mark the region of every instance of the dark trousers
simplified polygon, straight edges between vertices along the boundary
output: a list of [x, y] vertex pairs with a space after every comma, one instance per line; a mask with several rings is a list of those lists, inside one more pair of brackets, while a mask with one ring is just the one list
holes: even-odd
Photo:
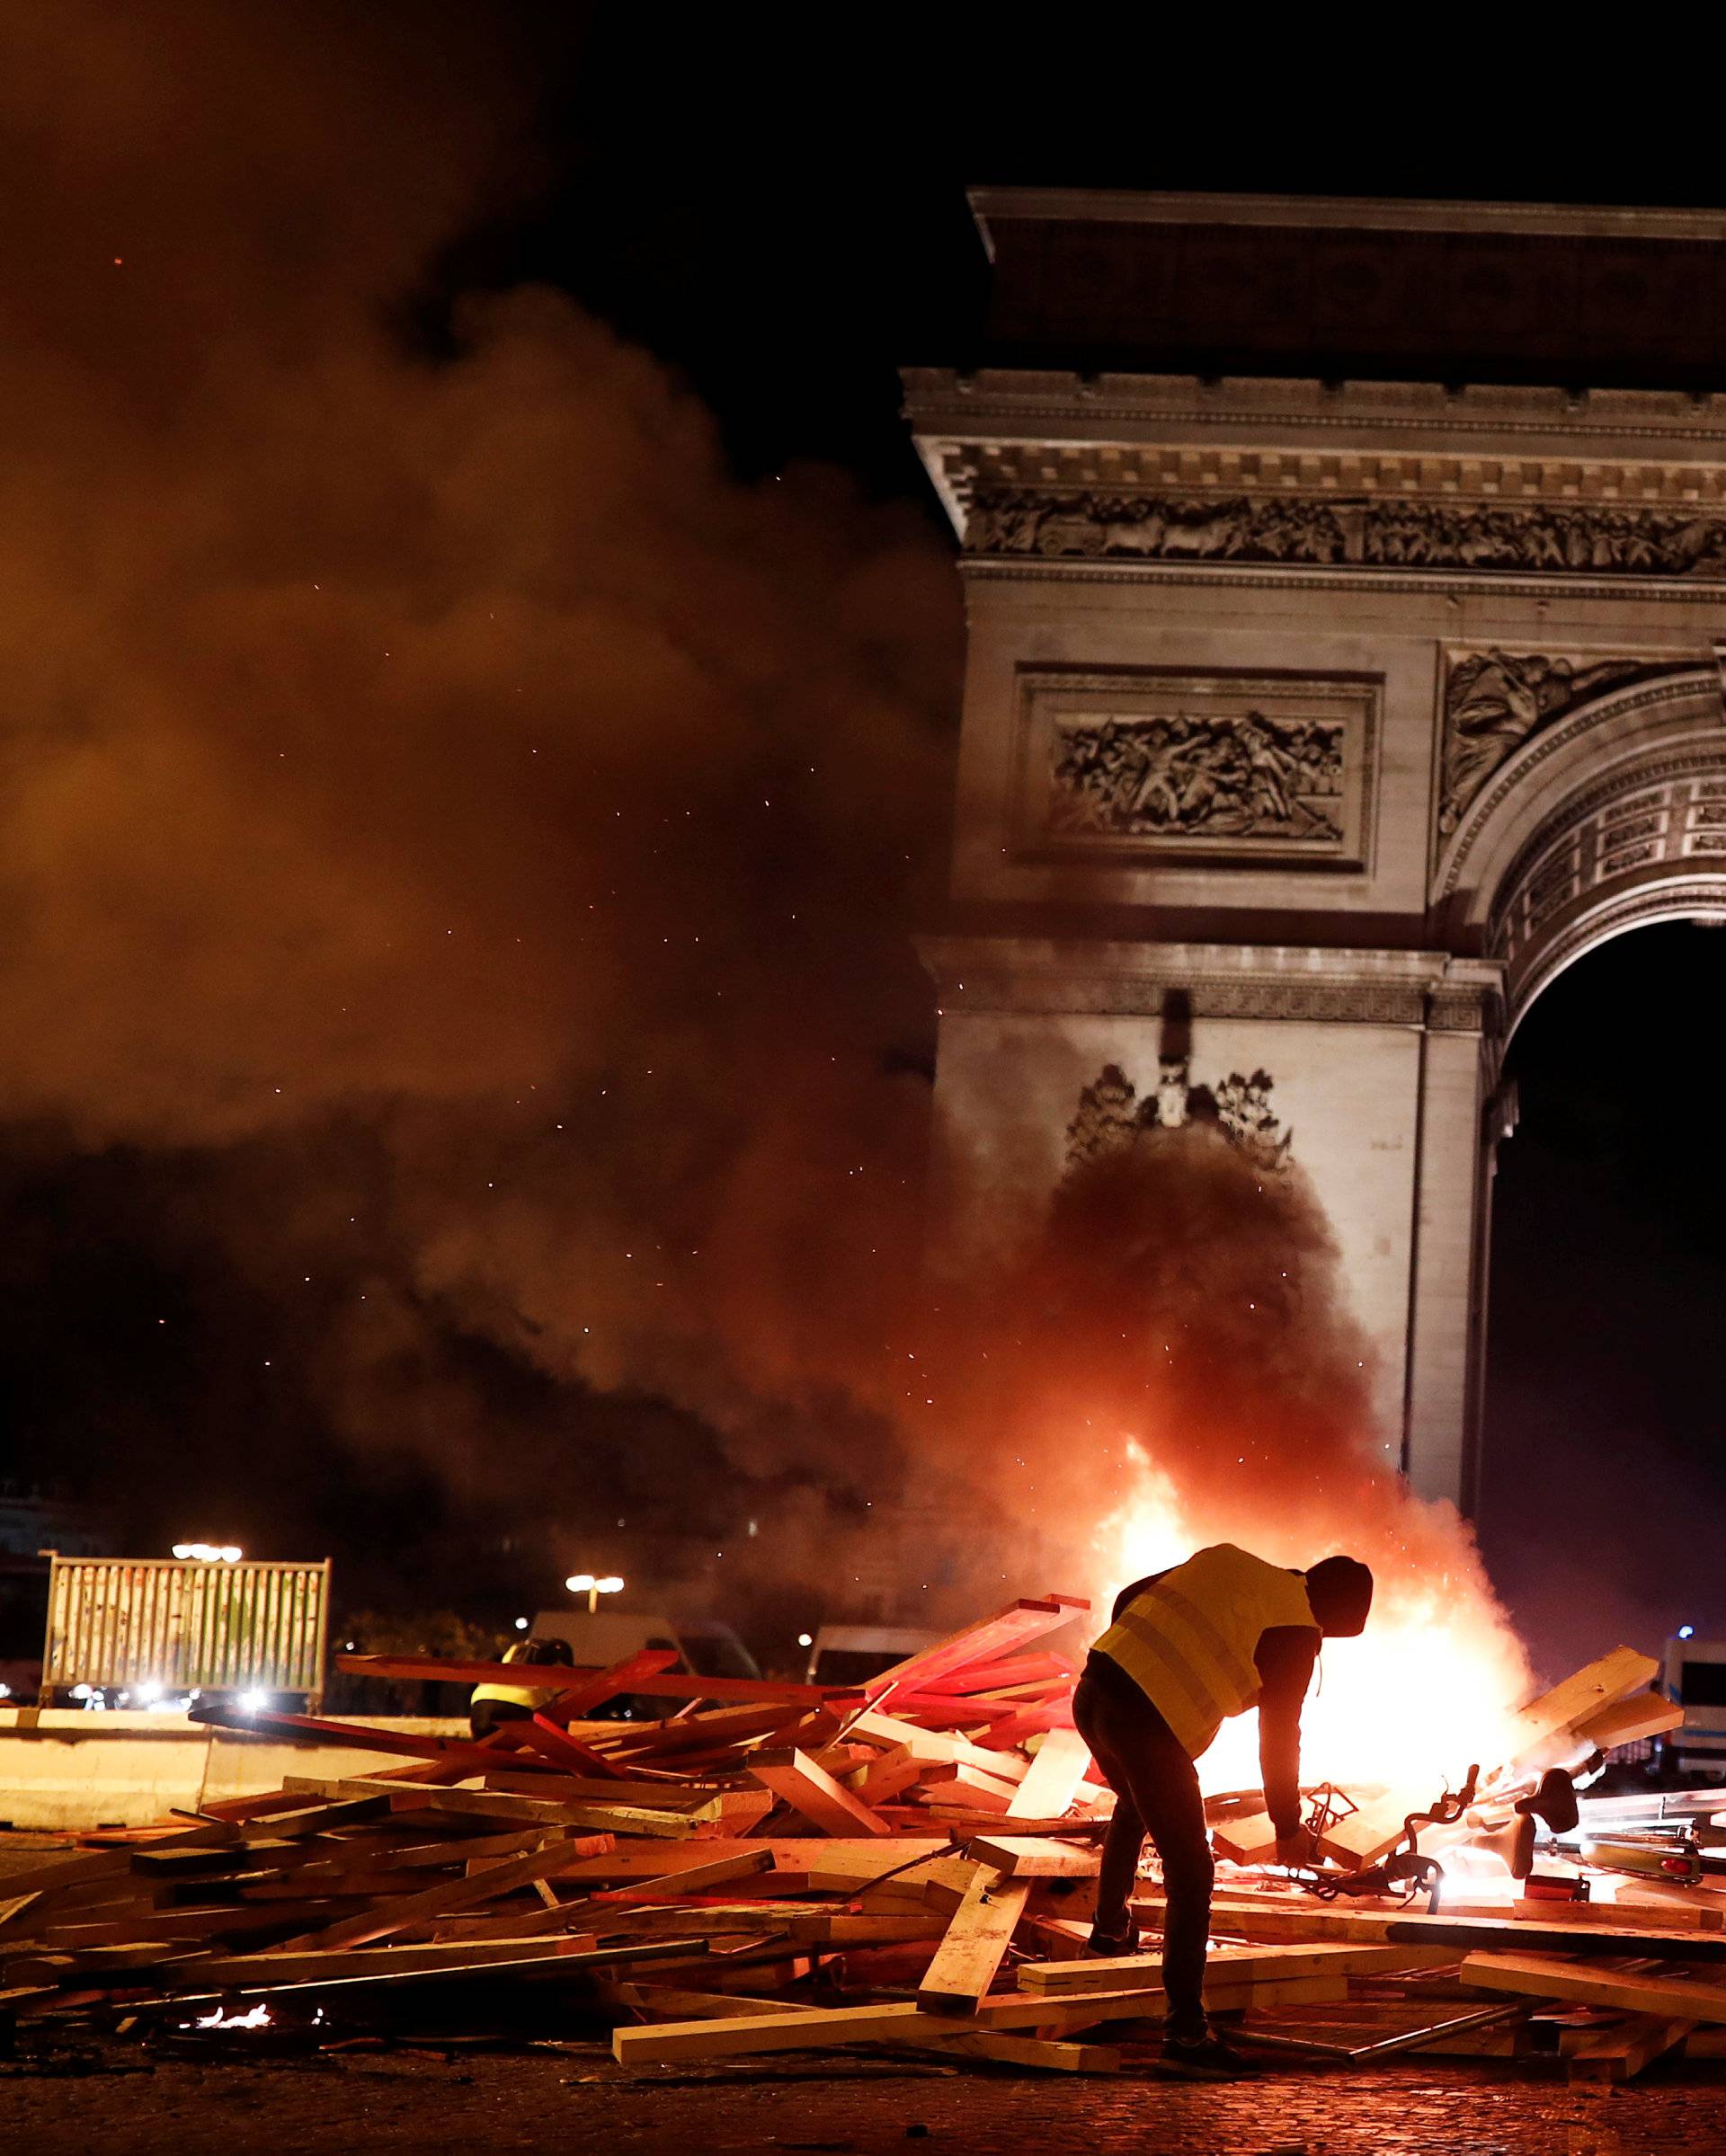
[[1206, 2027], [1202, 1997], [1214, 1868], [1197, 1770], [1154, 1704], [1122, 1672], [1096, 1673], [1094, 1662], [1081, 1677], [1072, 1701], [1075, 1723], [1118, 1799], [1101, 1856], [1096, 1921], [1098, 1930], [1108, 1936], [1123, 1933], [1136, 1870], [1147, 1831], [1161, 1859], [1167, 1906], [1164, 1924], [1163, 1979], [1168, 2002], [1167, 2033], [1184, 2041], [1204, 2036]]

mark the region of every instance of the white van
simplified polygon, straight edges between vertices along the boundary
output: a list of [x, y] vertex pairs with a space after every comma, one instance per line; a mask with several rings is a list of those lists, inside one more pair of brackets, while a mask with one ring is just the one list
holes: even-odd
[[863, 1684], [898, 1663], [936, 1643], [944, 1635], [927, 1629], [876, 1626], [823, 1625], [817, 1632], [809, 1654], [805, 1681], [822, 1685], [844, 1687]]

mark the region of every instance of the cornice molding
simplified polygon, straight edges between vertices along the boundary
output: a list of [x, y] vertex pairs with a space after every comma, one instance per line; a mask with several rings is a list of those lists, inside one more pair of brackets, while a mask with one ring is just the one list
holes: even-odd
[[1174, 585], [1293, 590], [1334, 590], [1343, 581], [1355, 590], [1444, 597], [1504, 596], [1572, 601], [1591, 598], [1694, 605], [1698, 598], [1726, 599], [1726, 578], [1628, 581], [1583, 573], [1569, 574], [1563, 582], [1508, 572], [1491, 574], [1437, 571], [1418, 573], [1367, 567], [1296, 568], [1267, 564], [1246, 569], [1223, 563], [1198, 569], [1158, 562], [1068, 562], [1030, 558], [968, 556], [958, 563], [963, 578], [981, 584], [1054, 581], [1107, 583], [1154, 581]]
[[965, 936], [920, 938], [922, 960], [938, 983], [942, 1017], [963, 1013], [1155, 1017], [1178, 998], [1179, 1009], [1197, 1017], [1352, 1023], [1456, 1032], [1493, 1030], [1502, 1004], [1503, 967], [1495, 961], [1456, 958], [1440, 952], [1333, 950], [1319, 947], [1130, 944]]

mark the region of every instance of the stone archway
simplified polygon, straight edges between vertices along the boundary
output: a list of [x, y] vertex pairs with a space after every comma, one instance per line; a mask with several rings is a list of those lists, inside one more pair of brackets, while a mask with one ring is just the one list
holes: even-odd
[[[1381, 1442], [1422, 1493], [1471, 1505], [1477, 1484], [1492, 1167], [1509, 1115], [1500, 1080], [1510, 1034], [1546, 983], [1598, 941], [1652, 919], [1726, 914], [1726, 723], [1719, 640], [1726, 630], [1726, 401], [1659, 390], [1488, 387], [1468, 374], [1337, 380], [1074, 370], [1011, 341], [987, 368], [912, 369], [904, 379], [920, 450], [961, 541], [968, 641], [948, 918], [922, 948], [939, 987], [937, 1097], [956, 1163], [942, 1193], [962, 1239], [1054, 1183], [1080, 1110], [1110, 1123], [1208, 1090], [1282, 1132], [1327, 1210], [1359, 1318], [1379, 1349]], [[1098, 200], [993, 195], [990, 226], [1038, 235], [1011, 273], [1021, 299], [1085, 291]], [[1169, 205], [1139, 197], [1104, 205], [1119, 246], [1155, 258]], [[1586, 242], [1583, 213], [1538, 212], [1529, 245]], [[1348, 205], [1293, 207], [1279, 233], [1348, 223]], [[1181, 209], [1206, 228], [1232, 229], [1241, 206], [1202, 200]], [[1446, 230], [1455, 207], [1425, 205], [1415, 224]]]
[[1726, 915], [1726, 732], [1720, 680], [1713, 671], [1678, 666], [1586, 702], [1505, 763], [1458, 830], [1435, 879], [1435, 904], [1449, 914], [1452, 935], [1502, 970], [1502, 1013], [1490, 1044], [1494, 1069], [1534, 999], [1553, 979], [1603, 940], [1653, 921]]

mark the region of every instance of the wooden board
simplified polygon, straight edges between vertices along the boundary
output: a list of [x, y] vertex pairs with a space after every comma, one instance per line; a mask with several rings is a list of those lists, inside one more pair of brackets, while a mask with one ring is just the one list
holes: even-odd
[[497, 1963], [556, 1958], [573, 1953], [593, 1950], [595, 1939], [573, 1935], [546, 1939], [521, 1938], [484, 1942], [375, 1947], [343, 1951], [285, 1949], [202, 1959], [189, 1973], [201, 1988], [254, 1987], [319, 1978], [382, 1974], [405, 1974], [472, 1967], [477, 1969]]
[[[639, 1806], [549, 1801], [497, 1792], [449, 1788], [430, 1789], [386, 1784], [397, 1811], [426, 1809], [440, 1814], [455, 1814], [488, 1821], [577, 1826], [596, 1832], [681, 1839], [689, 1835], [692, 1825], [686, 1814]], [[368, 1778], [351, 1778], [334, 1781], [314, 1777], [288, 1776], [284, 1786], [296, 1790], [374, 1794], [374, 1786]]]
[[[1526, 1950], [1583, 1956], [1673, 1956], [1676, 1947], [1671, 1933], [1595, 1923], [1530, 1922], [1517, 1920], [1340, 1909], [1292, 1901], [1263, 1908], [1218, 1895], [1212, 1904], [1212, 1935], [1236, 1934], [1250, 1939], [1307, 1943], [1324, 1939], [1451, 1946], [1459, 1953], [1501, 1948], [1508, 1952]], [[1685, 1959], [1726, 1962], [1726, 1935], [1705, 1931], [1685, 1935], [1682, 1950]], [[1134, 1907], [1153, 1912], [1164, 1906], [1161, 1894], [1137, 1894]]]
[[1681, 1726], [1685, 1717], [1682, 1705], [1656, 1693], [1644, 1693], [1632, 1696], [1605, 1707], [1576, 1726], [1576, 1734], [1602, 1752], [1621, 1745], [1668, 1732]]
[[[471, 1685], [485, 1683], [555, 1694], [566, 1692], [603, 1672], [555, 1664], [531, 1664], [436, 1657], [342, 1654], [334, 1658], [339, 1668], [349, 1672], [392, 1679], [443, 1681]], [[657, 1666], [622, 1689], [647, 1697], [816, 1705], [860, 1701], [865, 1695], [859, 1688], [829, 1687], [790, 1681], [687, 1675], [669, 1669], [677, 1655], [648, 1649], [658, 1656]]]
[[[1441, 1966], [1456, 1961], [1456, 1954], [1448, 1947], [1329, 1943], [1312, 1946], [1270, 1946], [1259, 1947], [1214, 1947], [1206, 1958], [1206, 1983], [1224, 1983], [1257, 1976], [1355, 1975], [1402, 1969]], [[1019, 1969], [1019, 1983], [1021, 1991], [1066, 1995], [1083, 1992], [1117, 1990], [1140, 1983], [1161, 1984], [1163, 1959], [1161, 1952], [1143, 1955], [1027, 1963]]]
[[1223, 1819], [1210, 1823], [1209, 1834], [1216, 1853], [1241, 1865], [1258, 1865], [1275, 1861], [1277, 1835], [1268, 1813], [1261, 1807], [1234, 1812]]
[[862, 1884], [876, 1879], [884, 1872], [950, 1853], [951, 1841], [946, 1837], [925, 1832], [919, 1834], [896, 1834], [884, 1838], [773, 1836], [755, 1838], [720, 1837], [632, 1847], [627, 1844], [573, 1864], [562, 1877], [565, 1884], [626, 1882], [668, 1877], [685, 1868], [718, 1860], [726, 1855], [770, 1851], [778, 1871], [836, 1873]]
[[539, 1879], [556, 1875], [582, 1853], [576, 1839], [550, 1845], [516, 1859], [488, 1864], [460, 1879], [441, 1883], [420, 1893], [389, 1900], [381, 1905], [286, 1943], [290, 1950], [362, 1945], [464, 1908]]
[[706, 1892], [717, 1885], [775, 1869], [774, 1854], [770, 1847], [760, 1847], [739, 1851], [633, 1884], [603, 1898], [614, 1904]]
[[943, 2058], [976, 2058], [1032, 2071], [1049, 2071], [1085, 2073], [1116, 2073], [1121, 2069], [1121, 2054], [1117, 2047], [1093, 2044], [1081, 2044], [978, 2029], [968, 2036], [945, 2036], [935, 2048]]
[[874, 1698], [892, 1690], [915, 1690], [970, 1665], [992, 1663], [1062, 1627], [1089, 1610], [1090, 1602], [1060, 1596], [1035, 1600], [1022, 1599], [1010, 1602], [991, 1618], [967, 1627], [901, 1661], [868, 1681], [867, 1689]]
[[1429, 1783], [1404, 1785], [1362, 1804], [1356, 1812], [1338, 1821], [1318, 1837], [1321, 1853], [1346, 1869], [1359, 1869], [1388, 1853], [1405, 1839], [1405, 1822], [1409, 1814], [1428, 1808], [1437, 1793]]
[[1032, 1879], [1063, 1878], [1090, 1879], [1098, 1875], [1099, 1858], [1095, 1848], [1081, 1848], [1047, 1837], [1018, 1836], [1004, 1832], [974, 1836], [966, 1844], [967, 1853], [979, 1861], [995, 1867], [1010, 1877]]
[[971, 1764], [1000, 1779], [1019, 1782], [1028, 1770], [1028, 1762], [997, 1751], [989, 1750], [964, 1737], [948, 1732], [927, 1731], [906, 1725], [887, 1713], [867, 1710], [847, 1720], [847, 1735], [894, 1751], [907, 1748], [914, 1758], [924, 1761]]
[[[912, 2001], [837, 2009], [808, 2009], [714, 2020], [699, 2019], [613, 2031], [612, 2048], [618, 2063], [633, 2067], [675, 2063], [687, 2060], [834, 2046], [862, 2042], [924, 2044], [977, 2033], [980, 2020], [991, 2029], [1054, 2029], [1111, 2020], [1161, 2019], [1165, 2007], [1160, 1989], [1060, 1999], [998, 1994], [982, 2001], [976, 2018], [930, 2014]], [[1254, 2007], [1336, 2002], [1347, 1994], [1339, 1979], [1306, 1978], [1242, 1984], [1206, 1992], [1206, 2006], [1216, 2011], [1244, 2010]]]
[[1622, 1646], [1582, 1669], [1518, 1711], [1503, 1765], [1512, 1766], [1553, 1737], [1571, 1729], [1629, 1693], [1642, 1690], [1659, 1674], [1659, 1664], [1654, 1658]]
[[1726, 1983], [1686, 1978], [1629, 1974], [1548, 1955], [1490, 1952], [1470, 1954], [1461, 1965], [1464, 1982], [1489, 1990], [1616, 2008], [1631, 2013], [1715, 2024], [1726, 2023]]
[[1029, 1889], [1028, 1882], [1016, 1883], [994, 1868], [980, 1864], [918, 1989], [918, 2004], [928, 2012], [972, 2014], [991, 1987], [1024, 1910]]
[[1090, 1763], [1090, 1754], [1083, 1738], [1074, 1729], [1055, 1729], [1045, 1737], [1008, 1807], [1010, 1815], [1044, 1817], [1063, 1814], [1074, 1802]]
[[806, 1754], [794, 1749], [787, 1752], [756, 1753], [749, 1770], [754, 1779], [818, 1827], [836, 1836], [861, 1834], [889, 1836], [892, 1828], [876, 1811], [837, 1781]]
[[1588, 2036], [1568, 2053], [1570, 2081], [1621, 2083], [1633, 2079], [1654, 2060], [1686, 2040], [1695, 2026], [1692, 2021], [1653, 2016], [1633, 2016], [1617, 2027]]

